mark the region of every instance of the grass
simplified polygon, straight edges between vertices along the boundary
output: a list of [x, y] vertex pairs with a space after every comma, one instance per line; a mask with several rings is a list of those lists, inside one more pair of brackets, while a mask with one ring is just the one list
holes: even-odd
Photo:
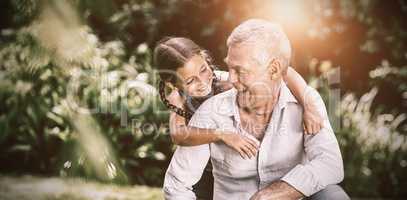
[[56, 177], [48, 178], [29, 176], [25, 176], [15, 177], [0, 175], [0, 199], [3, 200], [65, 200], [69, 199], [70, 200], [160, 200], [164, 199], [160, 188], [153, 188], [145, 186], [121, 186], [110, 184], [104, 184], [85, 180], [77, 178], [64, 178]]

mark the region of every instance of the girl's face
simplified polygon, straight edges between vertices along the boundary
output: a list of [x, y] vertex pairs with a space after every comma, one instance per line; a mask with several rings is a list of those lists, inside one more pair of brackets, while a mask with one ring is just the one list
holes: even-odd
[[208, 95], [212, 91], [213, 71], [203, 57], [199, 55], [195, 55], [183, 66], [176, 70], [177, 74], [179, 77], [177, 85], [181, 86], [184, 92], [190, 96], [195, 97], [202, 97]]

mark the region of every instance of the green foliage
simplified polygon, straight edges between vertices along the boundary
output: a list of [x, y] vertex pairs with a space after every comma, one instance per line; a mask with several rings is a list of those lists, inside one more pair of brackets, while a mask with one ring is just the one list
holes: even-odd
[[[2, 152], [9, 152], [12, 156], [14, 152], [21, 152], [19, 159], [22, 159], [24, 165], [30, 163], [36, 166], [42, 171], [46, 171], [52, 165], [52, 161], [48, 158], [54, 157], [52, 149], [60, 144], [57, 139], [70, 130], [62, 126], [66, 122], [64, 119], [53, 114], [50, 109], [59, 101], [60, 96], [64, 96], [65, 90], [62, 86], [65, 81], [64, 78], [58, 78], [58, 72], [51, 67], [50, 58], [28, 33], [21, 29], [8, 37], [15, 37], [15, 42], [9, 43], [4, 45], [0, 53], [0, 58], [2, 63], [0, 99], [3, 104], [1, 107], [1, 130], [2, 148]], [[41, 65], [41, 69], [35, 69]], [[37, 98], [39, 97], [48, 97], [46, 98]]]
[[[39, 173], [67, 175], [80, 175], [105, 181], [121, 183], [128, 183], [127, 172], [133, 178], [129, 181], [146, 184], [159, 184], [162, 176], [162, 168], [166, 166], [171, 149], [171, 145], [165, 134], [167, 129], [164, 125], [167, 120], [166, 113], [158, 112], [163, 108], [158, 99], [154, 88], [155, 76], [150, 65], [150, 49], [143, 43], [131, 56], [125, 52], [121, 41], [100, 42], [95, 35], [75, 21], [66, 22], [54, 14], [55, 8], [48, 8], [30, 26], [15, 30], [3, 31], [4, 42], [0, 51], [1, 69], [0, 93], [1, 109], [0, 125], [1, 133], [1, 147], [3, 168]], [[59, 9], [64, 8], [67, 16], [76, 14], [69, 10], [69, 5], [61, 4]], [[146, 112], [135, 112], [144, 107]], [[150, 124], [149, 128], [140, 125]], [[59, 30], [51, 30], [50, 26]]]
[[[333, 105], [328, 105], [334, 102], [334, 110], [330, 113], [330, 120], [341, 148], [345, 170], [345, 177], [342, 184], [346, 190], [353, 196], [358, 197], [399, 197], [407, 195], [404, 189], [407, 185], [407, 140], [406, 129], [407, 115], [404, 113], [396, 112], [395, 114], [387, 113], [373, 108], [375, 97], [379, 91], [377, 87], [372, 88], [369, 92], [364, 94], [359, 99], [354, 93], [348, 92], [340, 98], [340, 102], [332, 101], [338, 91], [331, 88], [332, 78], [333, 74], [338, 73], [335, 68], [324, 72], [317, 80], [315, 77], [311, 83], [318, 87], [328, 107]], [[391, 68], [382, 66], [372, 71], [371, 75], [377, 76], [377, 79], [385, 78], [387, 74], [392, 74], [394, 80], [399, 80], [404, 77], [404, 73], [392, 73]], [[327, 67], [323, 67], [329, 61], [323, 61], [318, 67], [321, 71]], [[393, 72], [398, 70], [398, 68], [393, 68]], [[381, 70], [386, 72], [379, 72]]]
[[356, 196], [379, 196], [383, 197], [396, 196], [403, 196], [407, 195], [405, 191], [407, 176], [406, 170], [407, 164], [407, 138], [401, 125], [406, 122], [406, 114], [400, 114], [396, 115], [381, 113], [373, 114], [371, 106], [378, 89], [374, 88], [370, 92], [365, 94], [358, 100], [351, 94], [346, 95], [342, 100], [339, 110], [342, 120], [342, 127], [336, 133], [341, 146], [345, 164], [346, 177], [344, 183], [346, 189]]

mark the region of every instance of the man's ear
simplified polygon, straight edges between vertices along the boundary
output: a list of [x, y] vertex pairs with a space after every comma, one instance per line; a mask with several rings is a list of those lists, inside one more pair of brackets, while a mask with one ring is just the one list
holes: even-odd
[[278, 59], [273, 59], [269, 64], [268, 68], [268, 72], [272, 80], [274, 80], [281, 77], [282, 73], [282, 64], [280, 60]]

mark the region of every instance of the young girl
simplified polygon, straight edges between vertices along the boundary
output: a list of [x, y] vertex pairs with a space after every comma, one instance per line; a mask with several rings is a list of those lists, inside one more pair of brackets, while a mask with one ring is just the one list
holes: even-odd
[[[203, 101], [210, 97], [233, 87], [228, 81], [228, 73], [217, 70], [216, 69], [209, 54], [190, 39], [179, 37], [167, 37], [157, 43], [154, 52], [154, 60], [161, 78], [159, 89], [160, 96], [165, 105], [171, 110], [170, 119], [170, 135], [173, 142], [178, 145], [186, 146], [190, 146], [206, 144], [214, 142], [223, 142], [230, 147], [238, 152], [244, 158], [249, 158], [255, 156], [259, 145], [253, 140], [240, 134], [223, 132], [217, 130], [203, 129], [187, 126], [187, 123], [195, 111]], [[304, 132], [310, 134], [317, 133], [321, 128], [322, 120], [313, 104], [305, 100], [305, 89], [307, 85], [303, 79], [295, 70], [290, 67], [284, 79], [287, 85], [304, 109]], [[194, 187], [194, 191], [198, 199], [212, 199], [213, 187], [213, 179], [210, 162], [208, 165], [201, 179]], [[166, 95], [166, 88], [171, 89], [170, 95]]]

